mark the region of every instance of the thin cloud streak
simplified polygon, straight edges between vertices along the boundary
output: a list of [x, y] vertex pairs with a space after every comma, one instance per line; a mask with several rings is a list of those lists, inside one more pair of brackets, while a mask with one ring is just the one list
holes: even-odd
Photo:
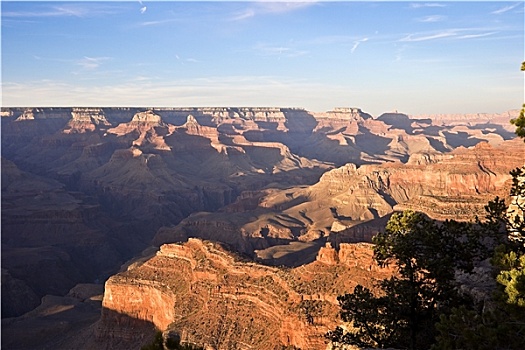
[[58, 17], [76, 17], [80, 18], [114, 14], [118, 12], [116, 7], [104, 5], [100, 6], [94, 6], [90, 3], [88, 7], [87, 4], [66, 4], [61, 6], [53, 6], [50, 8], [45, 8], [41, 11], [6, 11], [2, 12], [2, 18], [35, 18]]
[[86, 70], [93, 70], [99, 68], [100, 66], [103, 62], [112, 59], [109, 57], [88, 57], [86, 56], [76, 62], [76, 64]]
[[418, 22], [429, 23], [431, 23], [443, 21], [447, 18], [445, 16], [437, 15], [430, 15], [432, 16], [428, 16], [421, 18], [417, 19]]
[[365, 38], [355, 41], [353, 47], [351, 49], [351, 53], [353, 54], [361, 43], [363, 43], [369, 40], [368, 38]]
[[[420, 42], [446, 38], [454, 40], [465, 39], [473, 39], [491, 36], [498, 33], [496, 28], [464, 28], [462, 29], [450, 29], [435, 33], [418, 33], [410, 34], [398, 40], [400, 42]], [[488, 32], [489, 29], [492, 29], [492, 31]], [[480, 32], [483, 30], [485, 32]]]
[[517, 3], [515, 4], [506, 6], [501, 8], [497, 10], [492, 12], [492, 14], [496, 14], [497, 15], [505, 13], [515, 8], [521, 4], [522, 3]]
[[474, 34], [470, 34], [457, 37], [457, 39], [469, 39], [485, 37], [493, 35], [497, 33], [498, 32], [487, 32], [489, 33]]
[[258, 44], [252, 48], [258, 53], [265, 56], [277, 56], [280, 58], [281, 56], [290, 57], [296, 57], [305, 55], [310, 52], [305, 50], [300, 50], [289, 47], [281, 46], [276, 46], [264, 44]]
[[420, 8], [437, 7], [446, 7], [446, 5], [441, 3], [411, 3], [410, 6], [412, 8]]
[[268, 15], [270, 14], [277, 15], [286, 13], [302, 9], [316, 4], [316, 1], [285, 2], [268, 2], [260, 1], [252, 4], [247, 8], [232, 15], [229, 20], [232, 21], [241, 21], [249, 19], [255, 17], [259, 15]]
[[178, 20], [176, 19], [163, 19], [165, 20], [147, 21], [146, 21], [138, 23], [138, 26], [144, 27], [151, 26], [157, 26], [166, 24], [170, 23], [175, 22]]
[[255, 11], [252, 9], [247, 9], [243, 11], [238, 13], [231, 18], [230, 20], [233, 21], [240, 21], [245, 20], [249, 18], [251, 18], [255, 16]]
[[404, 42], [418, 42], [432, 40], [449, 37], [456, 36], [457, 34], [453, 32], [440, 32], [442, 33], [431, 34], [433, 35], [421, 36], [417, 36], [414, 34], [410, 34], [407, 36], [399, 40], [399, 41]]

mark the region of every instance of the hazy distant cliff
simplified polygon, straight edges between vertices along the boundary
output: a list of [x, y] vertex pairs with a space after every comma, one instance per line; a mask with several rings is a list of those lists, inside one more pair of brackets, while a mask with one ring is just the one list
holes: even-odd
[[[466, 219], [479, 212], [486, 200], [505, 193], [509, 170], [523, 164], [524, 144], [515, 139], [507, 120], [518, 115], [517, 111], [493, 115], [408, 116], [400, 113], [386, 113], [375, 118], [358, 108], [340, 108], [320, 113], [294, 108], [2, 108], [2, 317], [20, 316], [38, 305], [41, 297], [50, 294], [64, 295], [78, 282], [101, 283], [118, 271], [121, 264], [152, 244], [174, 243], [194, 237], [223, 242], [257, 262], [294, 267], [320, 259], [326, 262], [338, 260], [324, 248], [327, 241], [339, 249], [340, 243], [366, 241], [383, 226], [392, 211], [405, 208], [420, 210], [440, 219], [456, 217]], [[267, 322], [289, 322], [282, 329], [298, 329], [298, 335], [284, 332], [279, 341], [307, 348], [316, 341], [306, 340], [299, 330], [310, 331], [307, 325], [268, 316]], [[143, 289], [154, 290], [158, 285], [145, 283]], [[114, 282], [121, 276], [109, 279], [110, 292]]]

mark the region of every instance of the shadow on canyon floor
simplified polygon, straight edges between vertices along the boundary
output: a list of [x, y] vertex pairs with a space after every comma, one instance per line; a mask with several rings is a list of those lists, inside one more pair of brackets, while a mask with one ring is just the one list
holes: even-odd
[[44, 297], [41, 305], [34, 310], [20, 317], [2, 319], [2, 349], [11, 350], [28, 350], [35, 349], [50, 350], [63, 349], [90, 350], [94, 349], [103, 350], [139, 350], [142, 346], [151, 342], [157, 329], [151, 322], [137, 319], [101, 306], [101, 301], [80, 301], [74, 298], [51, 296]]

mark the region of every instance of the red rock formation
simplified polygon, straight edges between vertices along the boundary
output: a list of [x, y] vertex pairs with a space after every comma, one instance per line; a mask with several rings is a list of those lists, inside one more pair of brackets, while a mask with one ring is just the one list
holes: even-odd
[[63, 132], [67, 134], [74, 133], [78, 133], [91, 132], [95, 131], [97, 127], [104, 126], [102, 127], [107, 127], [111, 125], [106, 119], [103, 110], [99, 108], [73, 108], [71, 114], [71, 118], [65, 128]]
[[[346, 239], [356, 241], [369, 239], [377, 226], [363, 226], [363, 222], [405, 207], [425, 211], [436, 217], [448, 218], [462, 215], [466, 218], [501, 189], [522, 148], [511, 147], [508, 123], [514, 112], [488, 118], [410, 118], [398, 114], [375, 119], [358, 109], [338, 109], [325, 113], [315, 113], [300, 109], [276, 108], [3, 108], [1, 112], [2, 132], [2, 157], [13, 163], [2, 162], [2, 245], [4, 256], [16, 256], [14, 265], [4, 264], [6, 285], [14, 285], [18, 291], [49, 286], [62, 293], [75, 283], [104, 278], [110, 268], [116, 269], [123, 261], [146, 246], [160, 227], [157, 244], [197, 236], [224, 241], [256, 258], [267, 257], [272, 264], [313, 262], [315, 251], [328, 235], [335, 247]], [[328, 172], [320, 182], [319, 177], [328, 169], [353, 162], [357, 164]], [[243, 191], [247, 195], [228, 207]], [[13, 267], [26, 274], [22, 280]], [[484, 141], [497, 148], [483, 148]], [[330, 231], [338, 222], [337, 235]], [[31, 291], [20, 292], [31, 299]], [[33, 287], [27, 284], [29, 280], [37, 281]], [[183, 225], [172, 227], [184, 219]], [[452, 127], [442, 120], [451, 120]]]
[[131, 323], [119, 324], [122, 314], [132, 319], [152, 322], [158, 329], [178, 333], [182, 341], [207, 346], [219, 350], [232, 348], [242, 343], [244, 349], [274, 349], [284, 345], [313, 350], [325, 348], [324, 333], [339, 323], [337, 295], [350, 291], [358, 283], [370, 286], [375, 278], [381, 278], [391, 275], [391, 270], [381, 269], [374, 264], [370, 247], [366, 244], [342, 245], [338, 253], [329, 246], [323, 248], [316, 262], [294, 269], [286, 270], [258, 265], [238, 258], [214, 244], [193, 239], [182, 245], [163, 245], [155, 256], [144, 263], [132, 266], [127, 271], [111, 277], [106, 283], [101, 328], [114, 330], [113, 335], [126, 334], [125, 328], [131, 327]]
[[[508, 195], [510, 180], [509, 171], [523, 164], [524, 144], [519, 140], [513, 140], [496, 147], [483, 142], [470, 149], [461, 148], [448, 154], [426, 153], [412, 155], [407, 163], [387, 163], [379, 165], [363, 165], [358, 167], [352, 163], [326, 172], [315, 185], [283, 190], [266, 190], [242, 199], [218, 213], [202, 213], [190, 216], [175, 227], [159, 231], [154, 242], [160, 244], [183, 240], [188, 237], [199, 237], [228, 243], [243, 253], [253, 255], [255, 250], [263, 250], [272, 246], [286, 244], [291, 241], [309, 242], [328, 235], [334, 243], [342, 242], [370, 241], [371, 237], [385, 226], [386, 220], [376, 221], [396, 210], [410, 209], [423, 212], [436, 219], [474, 220], [475, 216], [483, 217], [485, 204], [496, 196], [504, 197]], [[259, 257], [270, 256], [258, 252]]]

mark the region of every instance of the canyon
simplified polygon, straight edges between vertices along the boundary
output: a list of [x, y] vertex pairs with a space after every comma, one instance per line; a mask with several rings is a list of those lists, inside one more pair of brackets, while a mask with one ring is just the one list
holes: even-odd
[[496, 114], [410, 116], [389, 112], [375, 118], [358, 108], [340, 108], [320, 113], [297, 108], [89, 108], [2, 108], [2, 346], [8, 348], [95, 348], [120, 349], [138, 348], [150, 340], [156, 328], [188, 342], [216, 349], [274, 349], [278, 348], [325, 349], [323, 334], [338, 324], [337, 296], [352, 289], [357, 283], [372, 286], [373, 281], [393, 273], [372, 264], [371, 236], [383, 229], [392, 212], [408, 209], [420, 211], [437, 220], [455, 219], [468, 220], [483, 216], [483, 206], [496, 196], [508, 197], [510, 170], [524, 165], [525, 144], [514, 136], [509, 120], [518, 116], [519, 110]]

